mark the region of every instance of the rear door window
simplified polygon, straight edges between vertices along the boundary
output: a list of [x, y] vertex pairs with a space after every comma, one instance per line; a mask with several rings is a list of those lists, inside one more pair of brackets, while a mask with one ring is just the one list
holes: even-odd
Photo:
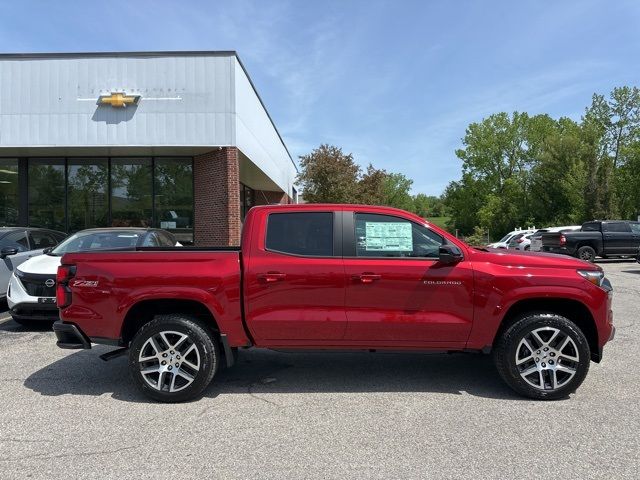
[[171, 247], [175, 246], [175, 243], [170, 236], [164, 232], [156, 232], [158, 236], [158, 239], [160, 246]]
[[144, 238], [142, 245], [142, 247], [156, 247], [160, 246], [160, 244], [157, 233], [155, 232], [149, 232]]
[[631, 231], [635, 234], [640, 234], [640, 223], [631, 223], [630, 225]]
[[333, 212], [297, 212], [295, 213], [271, 213], [268, 218], [266, 239], [265, 246], [267, 250], [295, 255], [308, 256], [333, 256]]
[[59, 243], [64, 240], [67, 236], [66, 234], [55, 232], [51, 232], [56, 241], [56, 243]]
[[600, 231], [600, 223], [598, 222], [588, 222], [582, 225], [582, 231]]
[[605, 232], [620, 233], [628, 233], [632, 231], [628, 223], [618, 222], [614, 223], [609, 223], [603, 224], [603, 228]]
[[33, 249], [42, 249], [55, 246], [58, 242], [56, 238], [50, 233], [45, 231], [39, 231], [30, 231], [29, 234], [30, 243]]

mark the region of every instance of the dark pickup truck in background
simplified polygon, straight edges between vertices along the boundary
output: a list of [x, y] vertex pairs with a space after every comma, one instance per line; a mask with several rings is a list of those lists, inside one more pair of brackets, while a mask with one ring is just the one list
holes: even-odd
[[632, 256], [637, 255], [640, 244], [640, 222], [634, 221], [611, 220], [609, 221], [595, 221], [584, 223], [580, 231], [559, 233], [543, 233], [542, 238], [542, 251], [552, 253], [570, 255], [586, 261], [593, 262], [597, 256], [603, 257]]

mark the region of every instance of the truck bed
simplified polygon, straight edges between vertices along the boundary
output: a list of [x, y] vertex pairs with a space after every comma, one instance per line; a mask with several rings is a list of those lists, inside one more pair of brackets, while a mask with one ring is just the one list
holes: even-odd
[[62, 259], [62, 265], [77, 265], [75, 275], [69, 285], [74, 303], [61, 311], [61, 319], [69, 318], [81, 328], [89, 326], [95, 338], [122, 339], [126, 315], [132, 305], [148, 300], [165, 299], [198, 303], [206, 306], [214, 317], [223, 324], [230, 340], [237, 344], [246, 344], [248, 340], [244, 330], [241, 313], [241, 282], [240, 249], [236, 247], [208, 248], [174, 247], [144, 247], [130, 251], [68, 253]]

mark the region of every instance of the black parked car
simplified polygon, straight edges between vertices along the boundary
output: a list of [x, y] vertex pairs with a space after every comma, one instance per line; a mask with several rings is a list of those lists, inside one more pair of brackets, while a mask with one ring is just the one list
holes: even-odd
[[544, 233], [542, 237], [542, 250], [546, 252], [571, 255], [586, 261], [593, 262], [597, 256], [603, 257], [630, 256], [636, 255], [640, 246], [640, 222], [634, 221], [610, 220], [608, 221], [594, 221], [584, 223], [580, 231], [559, 233]]

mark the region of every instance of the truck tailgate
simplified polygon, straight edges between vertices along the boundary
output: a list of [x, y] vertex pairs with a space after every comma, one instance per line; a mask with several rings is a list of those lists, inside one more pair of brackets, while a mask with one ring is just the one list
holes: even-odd
[[549, 247], [558, 248], [564, 245], [560, 242], [562, 234], [558, 232], [546, 232], [548, 233], [543, 233], [541, 239], [542, 247]]

